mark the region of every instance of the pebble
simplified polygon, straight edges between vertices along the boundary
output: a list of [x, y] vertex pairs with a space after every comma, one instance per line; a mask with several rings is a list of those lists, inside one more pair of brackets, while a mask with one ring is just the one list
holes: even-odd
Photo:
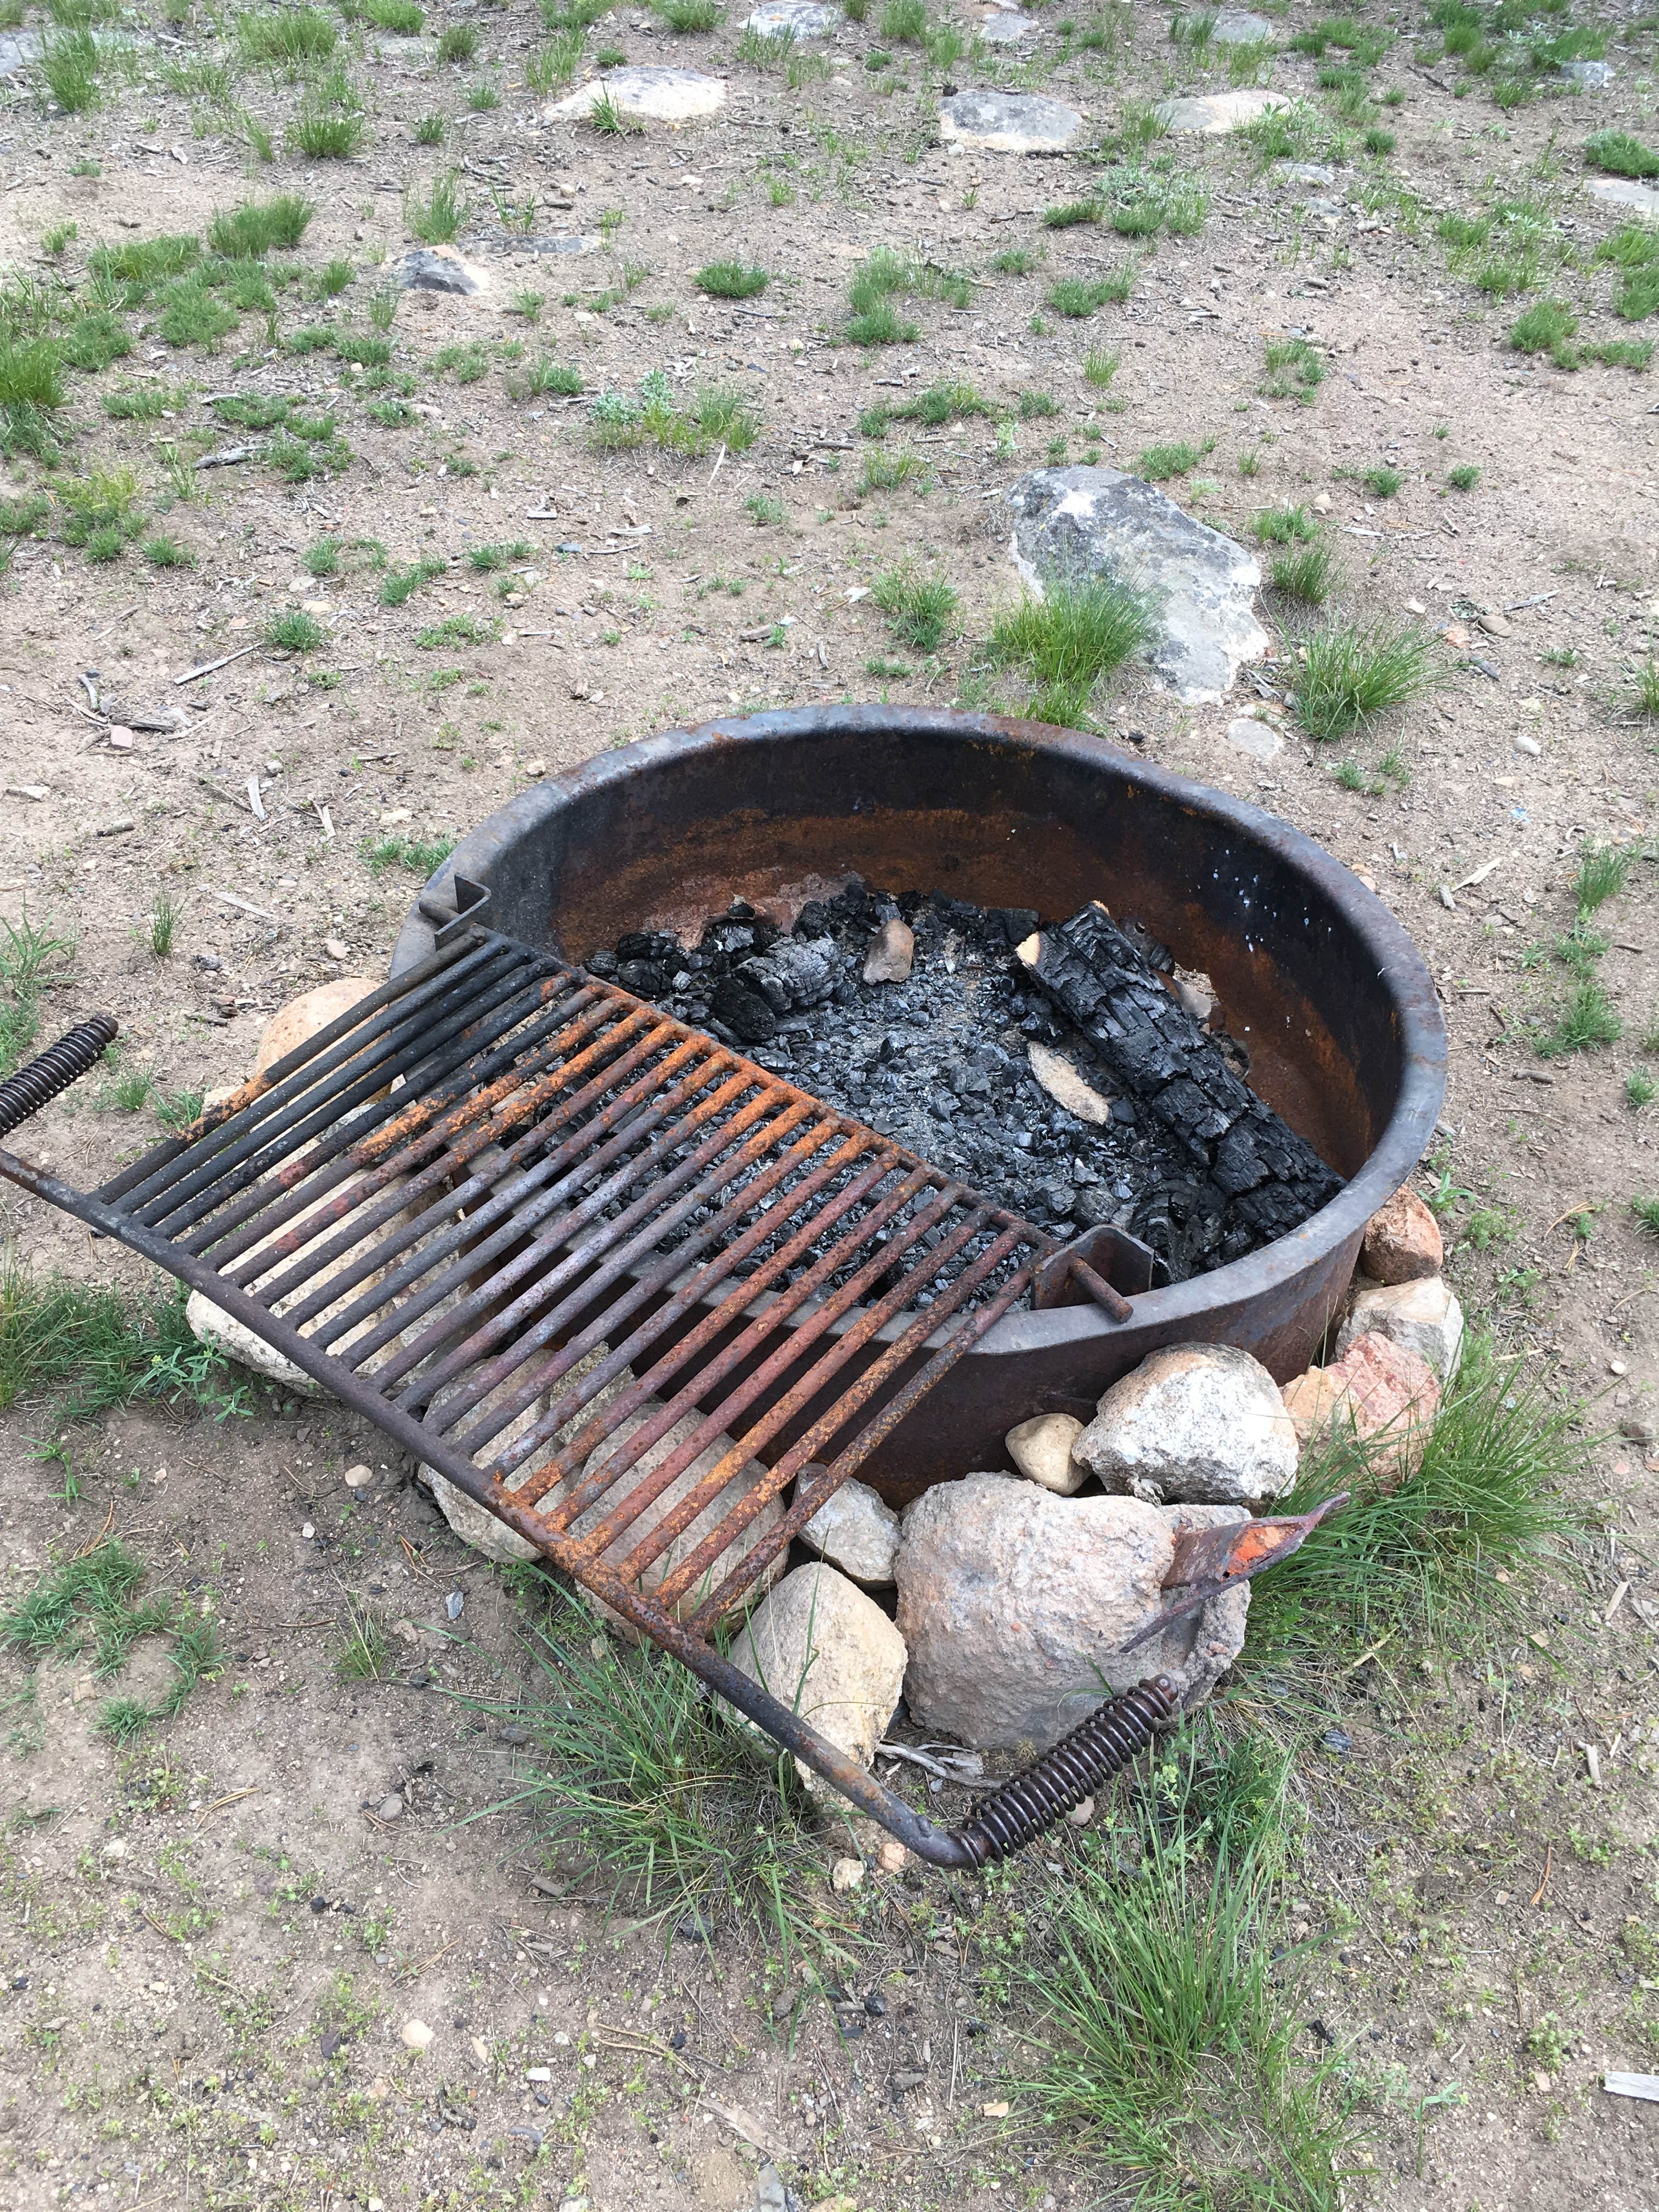
[[1477, 618], [1479, 627], [1489, 635], [1502, 637], [1512, 635], [1512, 625], [1502, 614], [1493, 612], [1481, 615]]
[[385, 1797], [377, 1808], [377, 1816], [383, 1821], [394, 1821], [401, 1817], [405, 1808], [404, 1802], [399, 1794], [394, 1792]]
[[1426, 614], [1427, 609], [1425, 604], [1414, 598], [1409, 598], [1404, 603], [1404, 611], [1414, 616], [1421, 617]]
[[1443, 907], [1450, 913], [1458, 911], [1456, 902], [1449, 886], [1443, 883], [1438, 888], [1438, 896]]
[[112, 724], [107, 732], [108, 742], [112, 749], [118, 751], [130, 751], [135, 743], [134, 733], [130, 728]]
[[449, 1594], [446, 1601], [446, 1610], [447, 1617], [451, 1621], [459, 1619], [464, 1609], [465, 1602], [464, 1595], [458, 1590]]
[[309, 1541], [313, 1540], [315, 1535], [315, 1527], [312, 1522], [307, 1522], [302, 1526], [302, 1538], [306, 1540]]
[[342, 1480], [344, 1486], [354, 1490], [366, 1487], [372, 1482], [372, 1471], [367, 1464], [359, 1463], [348, 1468], [343, 1473]]
[[1333, 504], [1331, 495], [1327, 492], [1322, 491], [1313, 499], [1312, 505], [1315, 511], [1321, 514], [1330, 513]]
[[324, 951], [329, 958], [337, 962], [343, 962], [349, 957], [349, 948], [345, 942], [337, 938], [331, 938], [325, 940]]
[[412, 2017], [404, 2024], [400, 2031], [400, 2039], [406, 2048], [416, 2051], [425, 2051], [434, 2041], [434, 2030], [423, 2021]]
[[1514, 750], [1529, 757], [1538, 757], [1541, 756], [1541, 746], [1539, 741], [1528, 733], [1522, 732], [1516, 735], [1513, 741]]
[[1096, 1801], [1091, 1796], [1083, 1799], [1067, 1812], [1066, 1818], [1070, 1824], [1079, 1828], [1086, 1826], [1092, 1819], [1096, 1809]]
[[862, 1860], [850, 1856], [843, 1856], [835, 1861], [831, 1869], [832, 1888], [838, 1893], [847, 1893], [859, 1886], [865, 1877], [866, 1869]]

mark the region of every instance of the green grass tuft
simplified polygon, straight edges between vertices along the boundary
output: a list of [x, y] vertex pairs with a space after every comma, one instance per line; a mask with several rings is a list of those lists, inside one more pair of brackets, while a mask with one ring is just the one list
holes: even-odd
[[711, 297], [744, 301], [758, 295], [765, 290], [770, 278], [764, 270], [732, 258], [706, 264], [696, 272], [693, 280], [697, 288]]
[[316, 211], [313, 203], [299, 194], [285, 194], [266, 202], [248, 202], [216, 214], [209, 227], [208, 241], [215, 252], [227, 257], [262, 258], [274, 248], [291, 250], [298, 246]]
[[305, 7], [264, 10], [237, 18], [236, 40], [246, 61], [295, 71], [308, 64], [325, 61], [332, 55], [338, 36], [338, 27], [331, 16], [319, 9]]
[[1584, 153], [1586, 161], [1592, 167], [1611, 174], [1633, 179], [1645, 179], [1659, 175], [1659, 155], [1629, 132], [1609, 129], [1595, 134], [1585, 142]]
[[1595, 1050], [1617, 1042], [1623, 1033], [1623, 1024], [1604, 987], [1592, 975], [1577, 982], [1552, 1029], [1537, 1037], [1534, 1048], [1539, 1056], [1548, 1059]]
[[1596, 844], [1587, 841], [1583, 844], [1571, 887], [1578, 916], [1586, 919], [1612, 898], [1624, 893], [1637, 856], [1637, 848]]
[[301, 610], [285, 610], [270, 617], [264, 626], [262, 635], [266, 645], [274, 648], [300, 653], [313, 651], [324, 642], [325, 634], [321, 626], [313, 617]]
[[1312, 737], [1323, 741], [1348, 735], [1389, 710], [1408, 703], [1435, 685], [1438, 673], [1433, 638], [1413, 625], [1394, 625], [1383, 620], [1364, 627], [1346, 619], [1334, 619], [1305, 641], [1305, 664], [1296, 682], [1298, 715]]
[[411, 193], [405, 205], [405, 221], [414, 236], [428, 245], [453, 242], [465, 222], [470, 211], [468, 200], [459, 188], [459, 172], [452, 171], [434, 179], [425, 199]]
[[1337, 578], [1336, 562], [1328, 544], [1322, 538], [1275, 556], [1270, 566], [1270, 580], [1275, 589], [1306, 605], [1316, 606], [1323, 605], [1332, 595]]
[[931, 653], [940, 646], [957, 611], [957, 594], [946, 578], [919, 575], [908, 563], [879, 574], [874, 586], [874, 598], [898, 640], [919, 653]]
[[999, 663], [1023, 666], [1035, 690], [1030, 708], [1035, 717], [1076, 727], [1085, 719], [1095, 684], [1145, 644], [1152, 629], [1150, 611], [1140, 595], [1111, 578], [1095, 576], [1074, 580], [1058, 577], [1047, 581], [1042, 599], [1028, 593], [1018, 607], [996, 619], [989, 641], [991, 654]]

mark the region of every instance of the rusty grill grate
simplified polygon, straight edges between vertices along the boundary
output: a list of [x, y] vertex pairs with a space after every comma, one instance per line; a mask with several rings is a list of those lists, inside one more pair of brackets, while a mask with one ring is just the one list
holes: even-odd
[[[166, 1267], [359, 1411], [662, 1646], [927, 1860], [975, 1866], [1018, 1850], [1127, 1760], [1175, 1711], [1173, 1683], [1161, 1674], [1107, 1702], [1026, 1771], [990, 1791], [959, 1830], [939, 1831], [723, 1656], [710, 1632], [751, 1594], [788, 1543], [915, 1405], [1018, 1298], [1049, 1301], [1073, 1284], [1120, 1320], [1131, 1310], [1083, 1256], [854, 1121], [632, 996], [458, 915], [427, 961], [377, 990], [192, 1126], [89, 1194], [1, 1150], [0, 1174]], [[1132, 1644], [1296, 1547], [1330, 1505], [1302, 1517], [1181, 1539], [1175, 1600]], [[0, 1086], [1, 1137], [94, 1065], [117, 1024], [97, 1015]]]
[[[905, 1412], [1025, 1290], [1052, 1240], [858, 1124], [641, 1002], [507, 939], [477, 933], [370, 998], [178, 1141], [161, 1146], [95, 1194], [113, 1212], [201, 1261], [260, 1309], [259, 1333], [292, 1357], [300, 1340], [331, 1358], [354, 1402], [419, 1422], [428, 1461], [459, 1453], [483, 1479], [482, 1503], [514, 1505], [514, 1525], [606, 1599], [650, 1576], [650, 1604], [706, 1635]], [[647, 1512], [726, 1432], [735, 1441], [665, 1514]], [[696, 1425], [646, 1473], [640, 1462], [688, 1417]], [[767, 1507], [805, 1472], [793, 1504], [755, 1534]], [[757, 1456], [771, 1462], [763, 1481], [733, 1489]], [[948, 1321], [955, 1329], [917, 1368], [929, 1339]]]

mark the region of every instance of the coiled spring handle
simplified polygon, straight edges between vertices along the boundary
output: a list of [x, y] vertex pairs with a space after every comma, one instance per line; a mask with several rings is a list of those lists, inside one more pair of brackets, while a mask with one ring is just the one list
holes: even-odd
[[118, 1024], [112, 1016], [101, 1012], [75, 1026], [44, 1053], [0, 1084], [0, 1138], [9, 1133], [93, 1067], [118, 1033]]

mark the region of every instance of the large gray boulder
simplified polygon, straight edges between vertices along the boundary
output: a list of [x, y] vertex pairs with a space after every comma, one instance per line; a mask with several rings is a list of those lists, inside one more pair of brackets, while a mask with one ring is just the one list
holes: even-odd
[[914, 1718], [978, 1748], [1046, 1748], [1083, 1719], [1105, 1695], [1160, 1672], [1172, 1676], [1183, 1708], [1200, 1703], [1242, 1649], [1249, 1592], [1246, 1583], [1173, 1623], [1166, 1632], [1125, 1656], [1119, 1647], [1158, 1611], [1179, 1529], [1246, 1519], [1242, 1510], [1206, 1506], [1161, 1509], [1129, 1498], [1060, 1498], [1032, 1482], [988, 1472], [932, 1488], [907, 1511], [898, 1565], [898, 1627], [910, 1654], [903, 1689]]
[[939, 118], [940, 138], [975, 150], [1034, 154], [1060, 153], [1070, 147], [1085, 129], [1082, 113], [1063, 103], [1040, 94], [968, 88], [942, 100]]
[[[899, 1701], [908, 1653], [899, 1632], [872, 1599], [827, 1565], [813, 1564], [794, 1569], [757, 1607], [730, 1650], [732, 1662], [841, 1750], [867, 1770]], [[829, 1785], [797, 1761], [797, 1769], [810, 1792], [829, 1796]]]
[[1245, 1351], [1227, 1345], [1189, 1344], [1161, 1349], [1109, 1389], [1098, 1401], [1096, 1416], [1072, 1446], [1073, 1458], [1097, 1475], [1108, 1492], [1125, 1493], [1155, 1504], [1190, 1502], [1254, 1508], [1293, 1484], [1299, 1455], [1296, 1431], [1272, 1375]]
[[1151, 484], [1114, 468], [1077, 466], [1035, 471], [1017, 480], [1008, 495], [1014, 518], [1011, 555], [1028, 587], [1039, 595], [1051, 580], [1104, 575], [1146, 594], [1153, 610], [1154, 632], [1146, 655], [1155, 674], [1188, 703], [1218, 702], [1227, 694], [1241, 665], [1261, 658], [1270, 641], [1254, 610], [1261, 567], [1245, 549], [1191, 516]]

